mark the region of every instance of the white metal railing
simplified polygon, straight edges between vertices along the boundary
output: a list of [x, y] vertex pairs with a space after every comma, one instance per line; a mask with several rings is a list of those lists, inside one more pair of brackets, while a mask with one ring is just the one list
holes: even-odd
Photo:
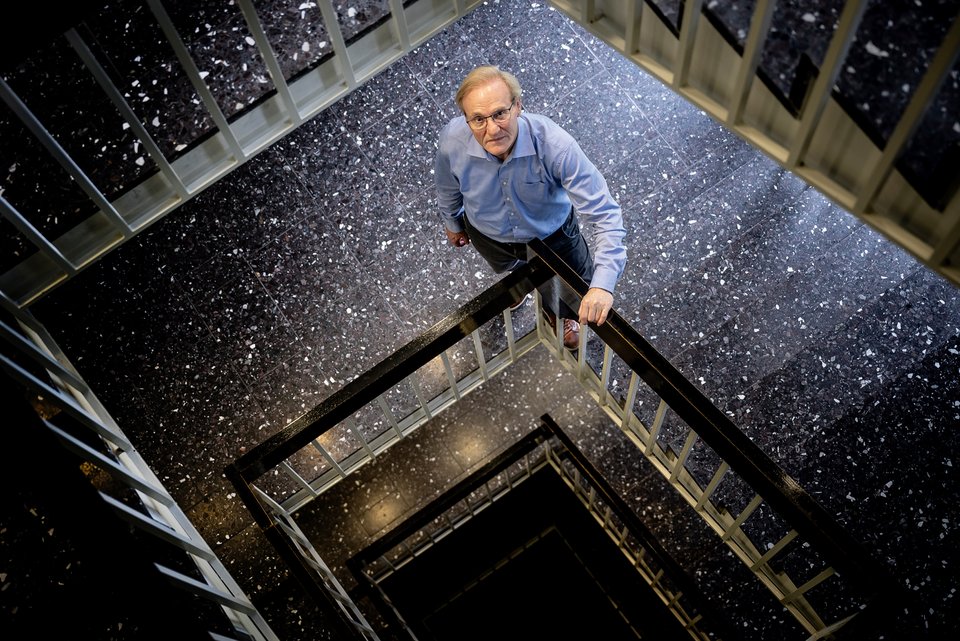
[[269, 496], [254, 488], [260, 499], [267, 508], [275, 525], [284, 533], [308, 568], [319, 578], [321, 583], [346, 620], [362, 638], [378, 641], [379, 637], [334, 574], [319, 555], [307, 536], [298, 526], [292, 514], [278, 504]]
[[[679, 451], [658, 439], [670, 407], [661, 399], [653, 420], [647, 424], [632, 411], [624, 411], [624, 401], [616, 398], [602, 382], [602, 377], [590, 368], [580, 369], [579, 362], [561, 355], [560, 360], [570, 371], [576, 373], [584, 386], [656, 469], [747, 567], [774, 595], [781, 604], [812, 634], [827, 626], [814, 607], [804, 595], [834, 573], [832, 567], [826, 566], [815, 582], [807, 582], [799, 589], [789, 575], [774, 568], [773, 562], [778, 555], [802, 548], [802, 541], [793, 542], [797, 537], [797, 530], [789, 529], [775, 545], [769, 546], [753, 541], [747, 531], [746, 523], [764, 501], [757, 493], [737, 513], [712, 498], [721, 482], [733, 477], [729, 463], [720, 459], [709, 481], [703, 488], [686, 465], [693, 446], [699, 441], [696, 432], [688, 428], [682, 440], [683, 444]], [[630, 389], [637, 389], [636, 373], [631, 375]]]
[[[514, 322], [519, 313], [508, 310], [502, 313], [503, 349], [494, 355], [480, 336], [481, 328], [477, 328], [453, 347], [445, 351], [386, 393], [379, 396], [368, 406], [368, 410], [349, 417], [304, 448], [286, 459], [279, 465], [291, 483], [281, 483], [272, 477], [263, 479], [273, 487], [258, 487], [258, 491], [269, 494], [289, 512], [294, 512], [410, 434], [441, 412], [458, 402], [485, 382], [516, 362], [539, 344], [538, 336], [532, 331], [519, 338], [515, 335]], [[455, 366], [453, 361], [464, 362], [464, 366]]]
[[[895, 166], [956, 63], [960, 50], [960, 16], [952, 23], [886, 143], [879, 149], [834, 99], [832, 91], [867, 5], [866, 0], [847, 1], [814, 84], [799, 114], [792, 114], [757, 76], [761, 53], [773, 20], [776, 0], [757, 0], [742, 53], [730, 45], [709, 20], [700, 19], [705, 2], [680, 2], [683, 20], [678, 34], [660, 18], [647, 0], [553, 0], [549, 3], [735, 133], [956, 284], [960, 282], [960, 196], [955, 192], [940, 209], [928, 203]], [[340, 28], [332, 0], [316, 0], [334, 55], [295, 79], [286, 79], [252, 0], [238, 0], [238, 5], [265, 68], [273, 95], [234, 119], [224, 113], [160, 0], [147, 0], [148, 8], [176, 56], [175, 70], [190, 81], [214, 127], [214, 134], [174, 160], [168, 160], [77, 31], [66, 32], [67, 41], [147, 151], [158, 172], [112, 201], [98, 188], [0, 77], [0, 97], [89, 198], [96, 212], [57, 238], [48, 238], [9, 201], [0, 196], [0, 213], [36, 251], [0, 276], [0, 290], [22, 308], [132, 238], [357, 87], [480, 4], [480, 0], [389, 0], [389, 19], [348, 44]]]
[[[0, 300], [2, 307], [16, 319], [16, 327], [0, 321], [0, 336], [5, 347], [0, 355], [0, 365], [12, 379], [53, 408], [49, 417], [39, 419], [64, 447], [136, 494], [144, 511], [135, 510], [100, 487], [99, 496], [121, 518], [140, 530], [180, 550], [197, 568], [199, 579], [156, 563], [157, 570], [181, 589], [219, 605], [240, 638], [274, 641], [279, 639], [210, 547], [146, 463], [47, 332], [29, 313], [19, 309], [4, 295]], [[97, 435], [104, 447], [97, 449], [58, 423], [64, 419]], [[157, 595], [146, 591], [142, 596], [143, 602], [152, 602]], [[164, 616], [163, 603], [157, 603], [157, 617]], [[111, 604], [105, 602], [102, 607], [109, 609]], [[42, 465], [42, 456], [36, 463]]]
[[[842, 582], [832, 585], [837, 594], [820, 598], [816, 604], [808, 596], [829, 579], [838, 577], [835, 570], [797, 529], [780, 517], [763, 496], [757, 494], [730, 461], [725, 460], [676, 414], [668, 401], [660, 396], [601, 339], [602, 354], [596, 363], [585, 349], [593, 333], [588, 326], [581, 327], [581, 344], [577, 354], [562, 347], [560, 331], [552, 328], [541, 318], [538, 326], [541, 342], [567, 371], [574, 375], [586, 391], [669, 484], [759, 581], [813, 638], [824, 638], [831, 631], [841, 628], [856, 615], [858, 604], [838, 596], [846, 587]], [[716, 499], [723, 484], [733, 488], [727, 497]], [[778, 530], [781, 537], [775, 541], [765, 540], [771, 530]], [[760, 514], [759, 508], [766, 505], [774, 516]], [[808, 578], [797, 583], [799, 573]], [[696, 448], [696, 461], [690, 458]], [[623, 385], [625, 375], [630, 381]]]
[[[297, 482], [292, 488], [274, 488], [273, 502], [287, 514], [293, 514], [383, 450], [450, 405], [538, 345], [548, 349], [562, 366], [570, 372], [641, 453], [779, 603], [814, 638], [825, 636], [854, 619], [860, 598], [844, 595], [848, 587], [811, 539], [799, 531], [805, 524], [792, 523], [772, 506], [776, 496], [761, 496], [741, 474], [740, 464], [724, 459], [684, 422], [669, 401], [659, 396], [637, 371], [630, 368], [614, 350], [587, 327], [582, 327], [580, 347], [575, 353], [562, 346], [562, 323], [551, 328], [541, 312], [543, 301], [538, 289], [534, 298], [535, 330], [518, 340], [513, 351], [506, 348], [487, 361], [482, 348], [475, 347], [478, 363], [456, 379], [445, 354], [430, 361], [449, 385], [425, 404], [418, 395], [420, 406], [401, 418], [392, 415], [382, 394], [367, 406], [377, 408], [382, 426], [375, 436], [339, 457], [315, 438], [309, 445], [321, 452], [330, 467], [312, 479], [293, 470], [306, 447], [279, 463]], [[599, 339], [603, 349], [597, 363], [587, 347], [593, 337]], [[575, 310], [578, 306], [569, 287], [562, 298]], [[509, 308], [503, 312], [508, 334], [508, 344], [512, 344]], [[270, 491], [248, 479], [247, 483], [258, 492], [270, 496]], [[335, 432], [322, 430], [332, 444], [341, 440]], [[779, 530], [778, 540], [756, 540]], [[302, 460], [302, 469], [315, 469], [317, 464]], [[312, 430], [326, 421], [319, 417]], [[461, 342], [476, 342], [469, 335]], [[276, 477], [263, 474], [264, 481]], [[721, 499], [721, 489], [729, 490]]]
[[597, 490], [576, 466], [562, 456], [563, 447], [559, 447], [551, 439], [547, 439], [519, 460], [483, 482], [482, 486], [448, 508], [427, 526], [411, 533], [392, 548], [365, 563], [362, 572], [375, 584], [381, 583], [419, 557], [424, 555], [434, 546], [468, 523], [544, 467], [549, 466], [581, 503], [596, 523], [612, 541], [643, 580], [694, 640], [705, 641], [715, 637], [699, 627], [704, 614], [688, 612], [686, 598], [673, 587], [663, 568], [658, 564], [642, 541], [600, 497]]
[[[951, 73], [955, 74], [960, 48], [960, 15], [955, 16], [941, 43], [936, 44], [936, 51], [918, 83], [909, 87], [888, 87], [891, 93], [910, 91], [910, 100], [885, 144], [878, 146], [834, 97], [836, 82], [869, 2], [865, 0], [846, 0], [815, 80], [796, 115], [757, 77], [761, 52], [770, 32], [777, 0], [756, 1], [741, 54], [702, 14], [710, 7], [701, 0], [680, 2], [680, 33], [658, 17], [653, 0], [549, 0], [552, 5], [662, 83], [832, 200], [960, 287], [960, 191], [955, 189], [940, 208], [930, 203], [894, 166]], [[956, 122], [956, 103], [952, 113], [942, 114], [949, 126]]]
[[0, 78], [0, 97], [47, 151], [62, 166], [90, 200], [96, 211], [57, 238], [47, 238], [13, 203], [0, 196], [0, 214], [37, 250], [0, 276], [0, 290], [19, 307], [27, 307], [59, 283], [70, 278], [144, 230], [380, 72], [389, 65], [480, 4], [481, 0], [418, 0], [407, 3], [389, 0], [389, 18], [347, 43], [343, 35], [332, 0], [317, 0], [334, 54], [294, 79], [285, 78], [252, 0], [238, 0], [239, 7], [257, 49], [264, 62], [273, 95], [234, 118], [224, 112], [161, 1], [146, 0], [151, 13], [175, 55], [174, 70], [189, 80], [214, 126], [213, 134], [173, 160], [168, 160], [103, 67], [78, 31], [70, 29], [64, 37], [145, 149], [158, 171], [112, 201], [76, 163], [18, 96], [4, 78]]

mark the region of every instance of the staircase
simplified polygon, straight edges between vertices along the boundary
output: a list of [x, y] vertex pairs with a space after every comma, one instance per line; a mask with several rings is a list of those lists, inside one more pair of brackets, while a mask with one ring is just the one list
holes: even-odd
[[690, 637], [634, 570], [558, 476], [546, 466], [479, 515], [475, 522], [439, 542], [434, 548], [379, 584], [382, 590], [411, 626], [416, 622], [417, 639], [566, 638], [644, 639], [652, 637], [673, 641], [688, 641]]
[[[797, 173], [839, 202], [845, 197], [851, 202], [863, 197], [871, 202], [859, 215], [889, 236], [921, 257], [933, 268], [956, 282], [948, 259], [951, 253], [955, 254], [956, 236], [955, 227], [956, 197], [949, 187], [950, 179], [942, 180], [944, 167], [956, 166], [942, 160], [925, 166], [917, 158], [889, 160], [890, 174], [882, 179], [869, 177], [862, 180], [851, 180], [847, 174], [855, 174], [857, 168], [849, 165], [856, 162], [856, 153], [845, 157], [846, 143], [835, 149], [828, 149], [830, 141], [818, 140], [815, 130], [834, 131], [823, 124], [827, 115], [839, 121], [848, 118], [863, 125], [863, 119], [851, 115], [850, 105], [834, 95], [822, 100], [820, 116], [814, 118], [815, 109], [802, 117], [806, 105], [816, 104], [810, 97], [818, 95], [822, 98], [829, 92], [815, 92], [817, 73], [811, 74], [811, 61], [797, 64], [799, 79], [776, 90], [770, 87], [777, 84], [764, 77], [764, 72], [757, 66], [757, 79], [746, 94], [741, 93], [740, 119], [734, 118], [732, 129], [775, 158], [789, 160], [795, 139], [785, 133], [800, 135], [804, 122], [817, 121], [807, 125], [808, 140], [798, 145], [806, 148], [791, 165]], [[23, 236], [36, 244], [39, 252], [16, 266], [1, 282], [12, 286], [4, 291], [17, 306], [25, 306], [117, 247], [183, 202], [199, 193], [210, 183], [236, 167], [237, 159], [249, 158], [262, 148], [257, 146], [277, 132], [271, 119], [283, 111], [287, 127], [295, 127], [296, 118], [289, 118], [289, 105], [279, 93], [266, 99], [264, 103], [245, 107], [236, 114], [225, 115], [221, 124], [233, 129], [236, 140], [230, 140], [230, 136], [217, 134], [210, 138], [202, 138], [180, 150], [164, 150], [172, 156], [183, 153], [167, 167], [160, 163], [163, 179], [156, 180], [148, 186], [139, 184], [124, 192], [129, 186], [118, 187], [114, 193], [106, 189], [99, 195], [96, 186], [85, 180], [81, 171], [54, 146], [46, 145], [51, 155], [81, 187], [89, 201], [100, 207], [99, 214], [114, 208], [119, 217], [94, 214], [62, 236], [43, 233], [13, 205], [15, 189], [4, 193], [12, 199], [3, 201], [5, 214]], [[622, 23], [632, 25], [635, 33], [623, 41], [637, 44], [629, 58], [651, 72], [665, 84], [680, 93], [715, 117], [725, 116], [718, 104], [731, 104], [728, 99], [732, 93], [723, 94], [724, 103], [712, 87], [709, 92], [703, 85], [712, 84], [689, 80], [701, 77], [705, 70], [697, 68], [711, 59], [713, 46], [719, 47], [721, 41], [734, 48], [729, 34], [738, 31], [726, 25], [728, 16], [721, 21], [711, 12], [722, 11], [722, 7], [706, 7], [699, 3], [685, 5], [703, 11], [699, 20], [684, 20], [682, 7], [673, 12], [660, 7], [661, 3], [647, 4], [633, 3], [633, 19]], [[448, 22], [431, 22], [424, 17], [418, 33], [413, 10], [424, 11], [424, 7], [414, 7], [414, 2], [402, 8], [409, 19], [404, 27], [399, 19], [384, 22], [374, 29], [379, 30], [377, 37], [369, 39], [362, 33], [357, 40], [342, 39], [339, 45], [333, 37], [333, 46], [341, 51], [349, 51], [347, 67], [330, 64], [319, 75], [330, 72], [338, 79], [333, 88], [327, 87], [323, 98], [312, 105], [327, 104], [326, 98], [339, 96], [369, 77], [401, 51], [422, 41], [435, 31], [434, 25]], [[610, 34], [615, 33], [621, 17], [617, 11], [628, 11], [631, 5], [611, 2], [609, 8], [598, 2], [576, 6], [557, 3], [556, 6], [573, 16], [592, 33], [615, 46], [618, 39]], [[877, 158], [874, 167], [882, 166], [886, 151], [876, 151], [885, 147], [876, 141], [876, 133], [865, 126], [858, 135], [845, 133], [837, 138], [855, 139], [849, 147], [862, 152], [862, 147], [873, 145], [874, 151], [861, 153], [860, 158]], [[31, 133], [44, 141], [45, 129], [17, 104], [15, 93], [6, 92], [7, 103]], [[291, 77], [289, 84], [297, 88], [290, 96], [302, 120], [312, 112], [304, 107], [304, 96], [311, 96], [308, 83], [299, 84]], [[433, 7], [443, 20], [452, 20], [461, 11], [468, 11], [476, 5], [472, 5], [433, 3]], [[71, 34], [66, 40], [75, 51], [83, 53], [83, 36]], [[771, 3], [758, 3], [755, 14], [760, 16], [776, 10]], [[891, 416], [878, 414], [878, 416], [850, 417], [851, 420], [891, 420]], [[377, 48], [381, 46], [377, 38], [386, 38], [391, 43], [382, 58]], [[864, 196], [869, 189], [859, 187], [860, 183], [866, 184], [873, 180], [879, 180], [870, 196]], [[931, 91], [939, 97], [927, 103], [934, 107], [950, 86], [946, 85], [939, 92]], [[956, 50], [955, 23], [946, 40]], [[225, 164], [220, 153], [227, 147], [234, 158]], [[685, 81], [676, 80], [684, 75], [668, 70], [681, 68], [688, 64]], [[863, 24], [870, 11], [860, 6], [859, 22]], [[898, 196], [887, 201], [877, 196], [895, 190]], [[684, 438], [674, 445], [673, 454], [683, 452]], [[686, 54], [676, 52], [681, 42], [686, 42], [690, 48]], [[932, 178], [927, 185], [915, 177], [920, 172]], [[253, 27], [251, 37], [258, 43], [263, 34]], [[926, 167], [927, 171], [910, 171], [910, 164]], [[915, 131], [938, 131], [925, 126], [915, 127]], [[160, 6], [153, 3], [153, 13], [163, 15]], [[850, 16], [847, 16], [846, 29], [846, 38], [850, 33]], [[931, 229], [945, 231], [942, 236], [932, 235]], [[203, 84], [204, 79], [197, 75], [190, 80]], [[315, 82], [319, 80], [308, 73], [303, 77]], [[428, 34], [422, 37], [410, 38], [411, 33]], [[941, 139], [950, 140], [948, 131], [940, 135]], [[353, 60], [362, 60], [355, 69], [351, 67]], [[767, 98], [757, 98], [756, 94], [770, 93]], [[910, 147], [910, 143], [901, 143], [900, 150]], [[916, 193], [905, 197], [908, 187]], [[161, 23], [161, 30], [169, 30], [169, 25]], [[818, 149], [817, 154], [809, 155], [810, 148]], [[716, 70], [715, 76], [718, 80], [724, 74]], [[249, 11], [249, 6], [241, 2], [240, 7]], [[87, 210], [80, 205], [76, 210], [82, 213]], [[945, 151], [940, 157], [949, 158], [949, 151]], [[651, 34], [652, 40], [645, 40], [644, 34]], [[902, 234], [902, 241], [890, 231]], [[752, 50], [756, 52], [759, 46], [754, 42]], [[201, 89], [197, 91], [204, 98], [208, 98]], [[723, 70], [734, 68], [724, 63]], [[941, 259], [933, 260], [939, 250]], [[668, 44], [672, 36], [677, 44]], [[122, 194], [114, 200], [112, 193]], [[670, 55], [666, 54], [672, 47], [675, 51]], [[791, 117], [795, 121], [793, 125], [788, 124]], [[847, 438], [840, 434], [836, 440]], [[174, 46], [176, 53], [184, 53]], [[404, 28], [408, 42], [404, 41]], [[106, 199], [100, 196], [111, 193]], [[400, 3], [392, 3], [394, 9]], [[919, 236], [917, 230], [925, 231]], [[56, 121], [53, 113], [51, 122]], [[82, 197], [76, 203], [86, 199]]]
[[[840, 639], [888, 629], [893, 604], [904, 597], [890, 576], [813, 498], [739, 430], [615, 313], [595, 332], [600, 344], [588, 350], [589, 327], [576, 355], [564, 350], [561, 337], [541, 319], [534, 330], [517, 339], [508, 307], [516, 297], [548, 283], [569, 306], [586, 293], [587, 285], [539, 240], [528, 244], [536, 257], [448, 317], [229, 465], [226, 474], [251, 514], [310, 592], [350, 606], [355, 627], [368, 639], [376, 633], [369, 614], [356, 610], [346, 593], [365, 595], [370, 582], [397, 626], [419, 637], [433, 613], [413, 606], [413, 622], [406, 592], [390, 593], [382, 584], [401, 571], [408, 577], [410, 564], [422, 566], [438, 545], [448, 549], [478, 518], [545, 463], [524, 458], [538, 441], [554, 435], [561, 443], [546, 447], [545, 456], [692, 639], [739, 638], [741, 625], [766, 631], [785, 625], [778, 634]], [[648, 463], [666, 482], [658, 503], [672, 495], [685, 504], [685, 519], [705, 523], [709, 533], [694, 546], [724, 589], [701, 597], [701, 582], [712, 580], [676, 563], [604, 477], [579, 452], [578, 444], [547, 418], [544, 436], [532, 435], [516, 443], [415, 514], [407, 515], [383, 537], [348, 561], [357, 586], [345, 588], [323, 560], [310, 537], [330, 528], [312, 504], [342, 483], [351, 486], [351, 478], [453, 406], [538, 346], [547, 349], [595, 401], [630, 445], [629, 468]], [[707, 613], [735, 607], [720, 593], [733, 588], [735, 604], [755, 588], [777, 604], [762, 615], [743, 611], [730, 625]], [[454, 376], [448, 361], [454, 347], [474, 346], [477, 367]], [[382, 414], [382, 429], [372, 438], [362, 437], [353, 418], [368, 407]], [[438, 360], [444, 362], [448, 380], [434, 397], [420, 395]], [[452, 586], [425, 600], [441, 611]], [[466, 560], [461, 579], [469, 584], [479, 570]], [[481, 338], [481, 332], [502, 324], [503, 339]], [[577, 469], [567, 470], [556, 450], [566, 450]], [[693, 523], [684, 523], [673, 535], [690, 538]], [[352, 436], [361, 440], [350, 452], [338, 445]], [[474, 535], [497, 538], [493, 548], [504, 543], [493, 528]], [[616, 385], [624, 367], [630, 382]], [[657, 412], [640, 411], [650, 400]], [[549, 525], [541, 522], [533, 528], [545, 533]], [[310, 459], [327, 460], [322, 469]], [[434, 586], [417, 589], [416, 598]]]

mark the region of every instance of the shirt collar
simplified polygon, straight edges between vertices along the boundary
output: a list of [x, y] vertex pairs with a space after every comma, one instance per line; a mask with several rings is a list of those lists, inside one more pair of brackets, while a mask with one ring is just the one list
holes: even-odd
[[[516, 157], [530, 156], [536, 154], [530, 133], [530, 126], [524, 114], [521, 114], [518, 118], [518, 136], [514, 146], [506, 161]], [[467, 150], [469, 155], [485, 159], [492, 156], [486, 151], [471, 132]]]

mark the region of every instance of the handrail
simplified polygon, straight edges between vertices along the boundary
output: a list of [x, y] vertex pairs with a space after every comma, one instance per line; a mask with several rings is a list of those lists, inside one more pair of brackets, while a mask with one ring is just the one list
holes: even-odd
[[539, 261], [534, 261], [508, 275], [455, 312], [451, 314], [292, 422], [275, 434], [240, 457], [230, 466], [239, 477], [251, 482], [342, 421], [425, 365], [431, 359], [498, 315], [511, 304], [517, 294], [529, 292], [546, 281], [553, 274]]
[[550, 439], [556, 439], [561, 445], [560, 458], [570, 461], [641, 544], [646, 554], [653, 558], [684, 600], [689, 600], [704, 619], [710, 621], [709, 629], [719, 636], [712, 637], [730, 640], [738, 638], [729, 622], [707, 601], [699, 587], [663, 546], [651, 531], [619, 496], [572, 440], [557, 424], [549, 414], [544, 414], [538, 427], [461, 481], [440, 495], [392, 530], [352, 556], [344, 563], [358, 581], [358, 587], [354, 593], [358, 597], [377, 596], [369, 576], [363, 571], [367, 566], [413, 536], [477, 489], [528, 455], [541, 444]]
[[451, 508], [485, 483], [532, 451], [550, 435], [547, 429], [540, 427], [523, 437], [454, 486], [448, 489], [388, 533], [352, 556], [346, 562], [347, 567], [359, 579], [363, 576], [362, 569], [374, 560], [380, 557]]
[[[611, 310], [606, 322], [600, 326], [590, 325], [590, 330], [615, 351], [685, 422], [765, 500], [790, 521], [799, 532], [822, 547], [831, 563], [851, 571], [864, 585], [876, 587], [878, 579], [888, 577], [855, 539], [805, 490], [743, 432], [692, 383], [688, 380], [626, 321], [615, 310]], [[581, 277], [568, 266], [543, 242], [535, 239], [529, 243], [530, 249], [550, 267], [564, 283], [581, 297], [586, 294], [588, 287]]]
[[[615, 311], [611, 310], [604, 325], [582, 328], [581, 343], [591, 330], [622, 359], [705, 443], [765, 501], [771, 505], [795, 530], [808, 539], [823, 556], [856, 586], [870, 596], [869, 610], [882, 612], [884, 604], [904, 596], [888, 571], [871, 557], [863, 545], [852, 537], [819, 503], [744, 433], [696, 387]], [[564, 288], [582, 298], [589, 286], [543, 242], [535, 239], [528, 244], [530, 253], [543, 261], [556, 273]], [[864, 625], [866, 617], [853, 617], [857, 625]]]
[[[0, 334], [4, 340], [0, 361], [0, 378], [11, 390], [23, 390], [22, 399], [8, 408], [20, 440], [2, 467], [14, 481], [49, 503], [61, 530], [76, 544], [78, 553], [108, 561], [125, 559], [106, 575], [105, 591], [97, 605], [101, 609], [152, 618], [158, 635], [181, 638], [228, 638], [199, 626], [223, 627], [246, 639], [277, 640], [275, 633], [187, 517], [43, 327], [29, 313], [14, 308], [4, 298]], [[163, 590], [162, 598], [179, 603], [172, 617], [158, 616], [155, 589]], [[178, 614], [182, 611], [198, 613], [200, 608], [216, 608], [224, 622]], [[132, 526], [159, 544], [155, 549], [130, 532]], [[44, 410], [29, 411], [29, 399], [43, 400]], [[110, 477], [108, 485], [91, 477], [91, 469]], [[140, 586], [133, 590], [113, 589], [122, 584]], [[171, 584], [177, 588], [168, 594], [164, 591]], [[43, 453], [24, 457], [23, 452]]]
[[[807, 629], [819, 635], [842, 635], [868, 623], [865, 616], [856, 616], [827, 625], [806, 598], [805, 593], [838, 571], [866, 598], [870, 612], [879, 611], [895, 594], [895, 583], [888, 574], [849, 533], [792, 478], [621, 317], [614, 310], [604, 325], [582, 327], [580, 354], [572, 357], [542, 320], [538, 320], [537, 334], [541, 343], [554, 350], [563, 367], [574, 368], [586, 389], [601, 386], [600, 403], [609, 414], [616, 415], [628, 437], [641, 435], [644, 453], [659, 470], [666, 471], [670, 482]], [[227, 467], [227, 474], [259, 525], [270, 529], [277, 514], [284, 515], [289, 505], [263, 505], [251, 483], [274, 467], [281, 466], [300, 449], [316, 444], [316, 439], [373, 402], [437, 356], [503, 312], [520, 295], [537, 288], [537, 305], [542, 302], [540, 289], [576, 308], [576, 300], [586, 294], [587, 284], [539, 239], [528, 243], [528, 262], [331, 396]], [[611, 350], [634, 372], [633, 391], [639, 377], [661, 399], [656, 426], [644, 435], [629, 429], [631, 422], [642, 422], [634, 416], [630, 391], [626, 403], [608, 393]], [[829, 564], [821, 573], [797, 587], [786, 573], [776, 571], [771, 564], [773, 557], [782, 553], [798, 534]], [[741, 527], [762, 502], [768, 503], [793, 530], [765, 554], [760, 552]], [[744, 480], [757, 495], [735, 518], [708, 499], [728, 469]], [[702, 489], [685, 466], [686, 458], [698, 437], [721, 458], [722, 463], [707, 489]], [[661, 449], [656, 434], [666, 409], [672, 410], [691, 429], [680, 454]], [[602, 374], [594, 380], [588, 376], [586, 346], [592, 331], [607, 345]]]

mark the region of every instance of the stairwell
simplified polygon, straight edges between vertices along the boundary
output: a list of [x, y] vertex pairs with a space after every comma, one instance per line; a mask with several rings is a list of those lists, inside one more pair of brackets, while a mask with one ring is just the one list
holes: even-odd
[[[948, 513], [949, 497], [901, 486], [896, 476], [885, 476], [885, 464], [900, 465], [901, 453], [915, 446], [928, 453], [938, 449], [938, 430], [933, 430], [919, 443], [910, 432], [892, 436], [876, 425], [908, 425], [912, 414], [926, 411], [929, 401], [956, 393], [956, 336], [918, 329], [894, 352], [876, 351], [861, 371], [848, 365], [824, 363], [814, 344], [844, 346], [851, 335], [869, 338], [902, 332], [901, 327], [949, 327], [957, 295], [949, 283], [933, 279], [908, 257], [878, 243], [873, 230], [839, 219], [817, 193], [791, 178], [783, 178], [772, 201], [745, 188], [739, 201], [735, 190], [718, 202], [695, 193], [673, 194], [660, 192], [637, 203], [655, 210], [667, 206], [697, 224], [699, 234], [664, 243], [676, 221], [669, 216], [636, 219], [631, 233], [642, 240], [637, 254], [657, 278], [628, 277], [627, 286], [648, 304], [632, 312], [640, 326], [661, 308], [679, 309], [677, 330], [660, 335], [652, 325], [649, 339], [683, 371], [690, 371], [707, 394], [737, 419], [739, 424], [823, 502], [842, 517], [857, 502], [848, 524], [882, 556], [895, 556], [903, 540], [888, 535], [890, 520], [904, 518], [895, 505], [912, 502], [918, 493], [925, 497], [920, 521], [930, 514]], [[820, 465], [822, 458], [836, 459], [865, 450], [878, 452], [880, 464], [863, 471], [861, 459], [851, 456], [848, 473], [863, 482], [842, 496], [830, 490], [844, 473]], [[740, 269], [767, 247], [774, 248], [787, 265], [827, 262], [833, 269], [805, 269], [774, 276]], [[930, 456], [920, 457], [906, 467], [928, 491], [949, 478]], [[844, 274], [841, 267], [865, 251], [875, 252], [879, 280], [872, 274]], [[691, 262], [700, 255], [689, 247], [693, 237], [723, 249], [706, 257], [692, 279], [683, 266], [686, 251]], [[784, 254], [790, 224], [818, 229], [818, 245], [795, 244]], [[827, 392], [834, 400], [834, 411], [818, 414], [812, 422], [792, 419]], [[780, 203], [785, 194], [799, 216], [796, 220], [767, 220], [765, 213], [770, 202]], [[782, 322], [753, 326], [753, 305], [776, 309]], [[736, 388], [720, 384], [733, 355], [744, 379]], [[656, 505], [650, 493], [639, 502], [660, 515], [664, 529], [682, 527], [661, 514], [669, 508]], [[750, 234], [735, 236], [720, 214], [730, 208]], [[923, 237], [942, 258], [952, 233], [943, 223], [944, 238]], [[750, 160], [744, 174], [776, 174], [767, 163]], [[898, 298], [904, 289], [927, 291], [906, 303]], [[734, 289], [751, 295], [732, 299], [716, 294]], [[663, 82], [648, 83], [646, 77], [637, 82], [649, 93]], [[598, 11], [586, 25], [605, 24]], [[729, 281], [718, 289], [710, 279], [716, 276]], [[685, 553], [695, 555], [695, 539]], [[913, 253], [927, 261], [931, 254]], [[670, 443], [669, 428], [661, 438]], [[825, 279], [823, 273], [843, 274]], [[798, 330], [793, 320], [804, 319]], [[683, 442], [671, 443], [678, 452]], [[951, 208], [943, 217], [949, 224]], [[796, 380], [806, 381], [798, 391]]]

